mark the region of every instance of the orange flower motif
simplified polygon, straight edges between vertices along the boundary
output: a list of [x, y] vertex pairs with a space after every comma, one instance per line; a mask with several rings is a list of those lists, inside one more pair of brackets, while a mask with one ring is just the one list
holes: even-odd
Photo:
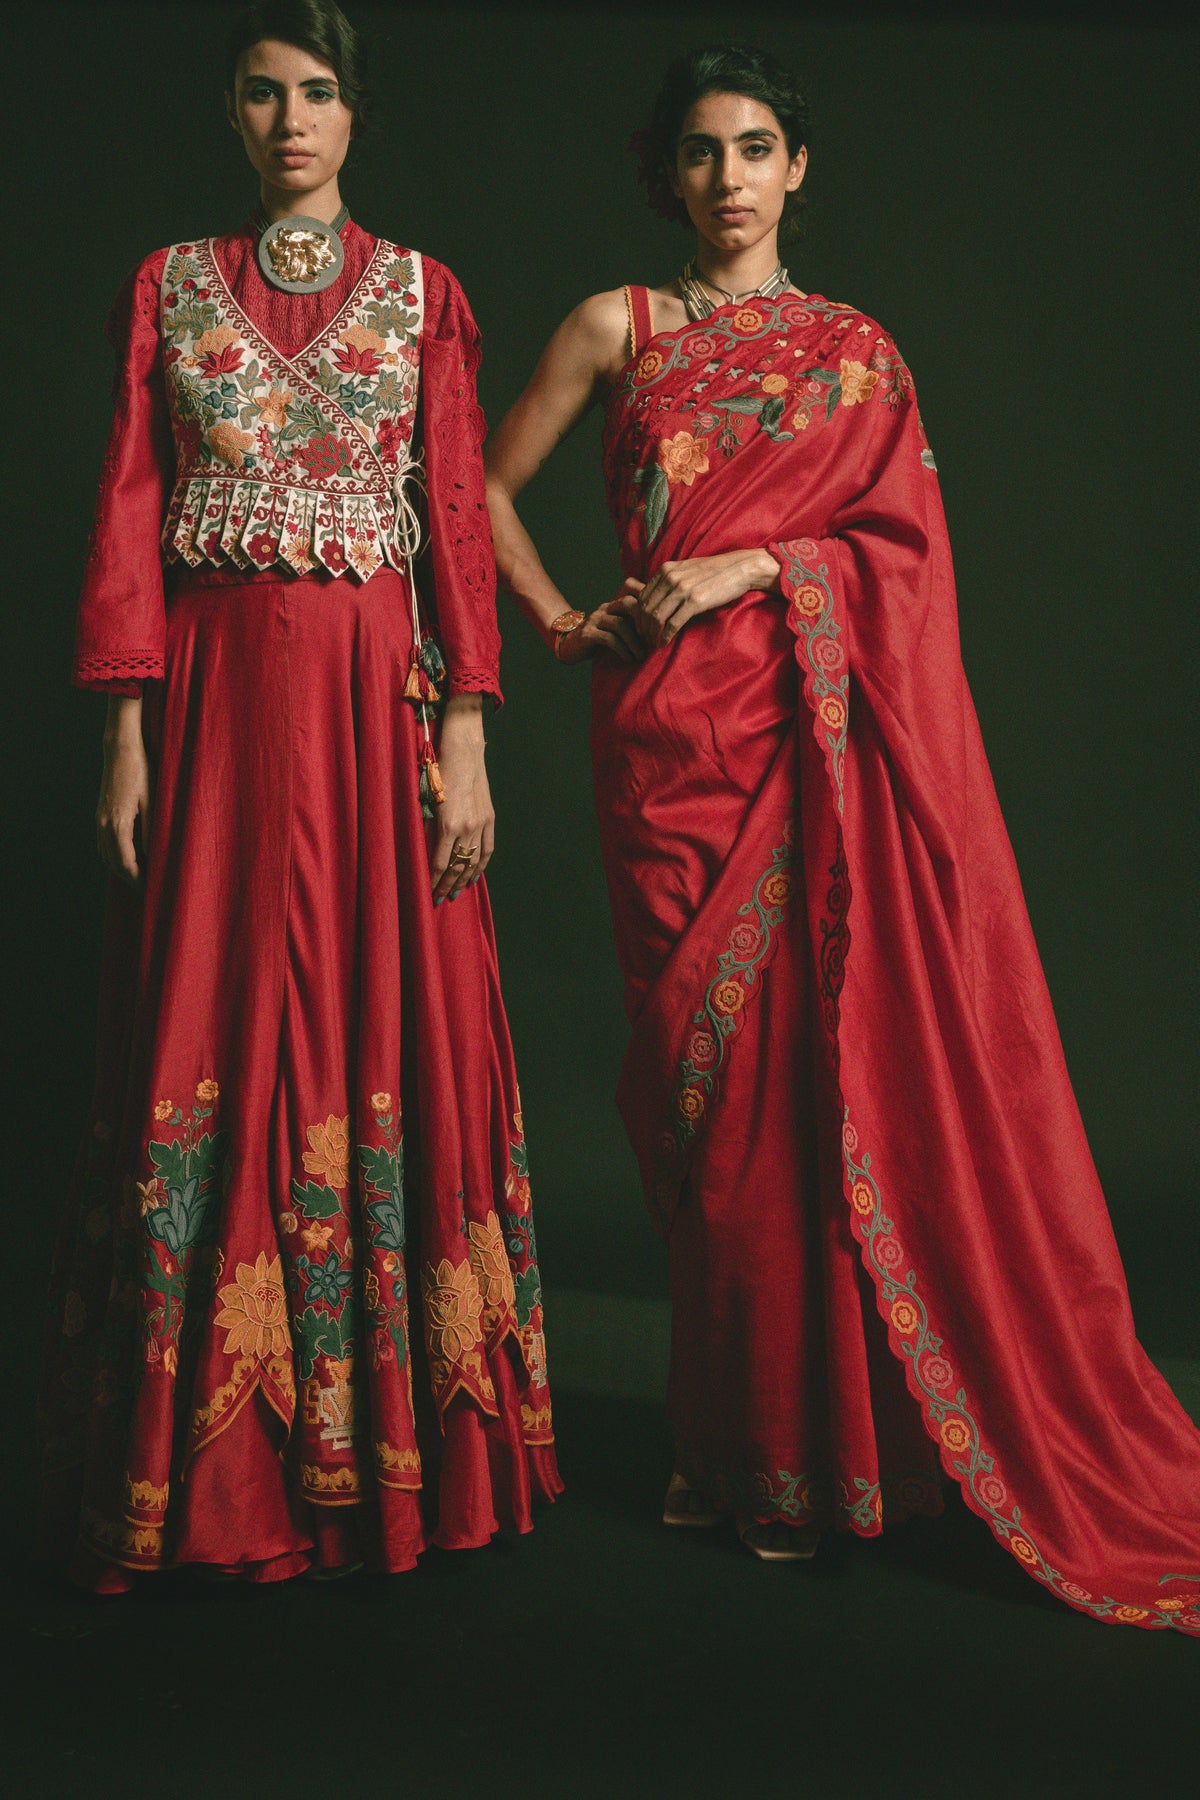
[[874, 1212], [875, 1198], [873, 1190], [866, 1181], [860, 1179], [855, 1182], [851, 1191], [851, 1201], [856, 1211], [863, 1217], [868, 1217]]
[[162, 1360], [163, 1368], [173, 1380], [177, 1374], [178, 1360], [177, 1347], [173, 1344], [168, 1344], [163, 1353]]
[[943, 1422], [940, 1433], [941, 1439], [946, 1448], [955, 1454], [963, 1454], [970, 1448], [972, 1441], [972, 1432], [966, 1421], [957, 1415], [953, 1415]]
[[1037, 1551], [1028, 1539], [1018, 1534], [1010, 1538], [1010, 1548], [1017, 1557], [1028, 1566], [1036, 1566], [1040, 1561]]
[[784, 871], [775, 871], [764, 880], [760, 889], [760, 897], [767, 906], [779, 906], [788, 902], [792, 893], [792, 876]]
[[153, 1116], [156, 1122], [164, 1123], [170, 1120], [176, 1109], [173, 1102], [168, 1099], [161, 1099], [154, 1105]]
[[238, 1262], [235, 1281], [220, 1288], [219, 1296], [224, 1308], [215, 1316], [214, 1325], [227, 1330], [224, 1353], [237, 1356], [249, 1355], [262, 1362], [272, 1356], [281, 1358], [287, 1355], [290, 1342], [286, 1318], [286, 1302], [280, 1257], [276, 1256], [268, 1263], [265, 1253], [260, 1251], [254, 1265]]
[[166, 1197], [164, 1185], [160, 1177], [156, 1176], [146, 1183], [137, 1183], [136, 1187], [139, 1198], [139, 1210], [142, 1217], [163, 1205]]
[[846, 722], [847, 714], [845, 705], [839, 696], [832, 694], [825, 696], [819, 703], [818, 712], [823, 723], [832, 731], [840, 731]]
[[677, 1098], [677, 1106], [681, 1115], [690, 1120], [694, 1120], [703, 1114], [705, 1107], [704, 1095], [696, 1088], [690, 1086], [684, 1088]]
[[329, 1243], [333, 1234], [332, 1226], [319, 1222], [312, 1222], [301, 1231], [302, 1240], [308, 1252], [315, 1254], [325, 1248]]
[[277, 1222], [279, 1229], [286, 1235], [293, 1235], [298, 1230], [298, 1222], [294, 1214], [289, 1213], [278, 1214]]
[[1122, 1622], [1135, 1623], [1145, 1619], [1149, 1616], [1148, 1610], [1134, 1606], [1126, 1605], [1115, 1609], [1113, 1617]]
[[431, 1356], [454, 1364], [483, 1340], [479, 1322], [483, 1309], [483, 1301], [468, 1258], [456, 1266], [444, 1257], [436, 1268], [429, 1264], [425, 1278], [425, 1302], [426, 1328]]
[[635, 372], [635, 379], [640, 380], [650, 380], [661, 371], [663, 364], [662, 355], [656, 350], [647, 350], [640, 359]]
[[337, 1188], [347, 1186], [350, 1150], [349, 1135], [349, 1118], [329, 1114], [324, 1124], [309, 1125], [306, 1133], [311, 1149], [303, 1154], [303, 1166], [307, 1172], [321, 1176], [330, 1187]]
[[891, 1322], [901, 1334], [910, 1335], [919, 1329], [921, 1322], [920, 1312], [912, 1300], [902, 1295], [894, 1301], [890, 1314]]
[[351, 346], [360, 352], [370, 350], [379, 351], [384, 350], [386, 339], [377, 332], [362, 325], [354, 325], [342, 332], [340, 341]]
[[204, 1079], [199, 1082], [195, 1089], [195, 1099], [204, 1104], [211, 1105], [218, 1099], [220, 1090], [217, 1081], [210, 1079]]
[[824, 590], [815, 583], [808, 582], [801, 585], [793, 595], [792, 606], [804, 618], [817, 618], [825, 608], [827, 596]]
[[810, 421], [808, 412], [800, 407], [790, 419], [790, 426], [793, 431], [802, 431], [807, 429]]
[[512, 1277], [498, 1216], [490, 1210], [484, 1223], [470, 1222], [468, 1229], [471, 1261], [485, 1307], [495, 1308], [505, 1305], [515, 1307], [515, 1295]]
[[681, 430], [672, 437], [659, 440], [657, 451], [658, 460], [670, 485], [692, 485], [697, 475], [708, 472], [709, 466], [706, 441], [685, 430]]
[[84, 1328], [87, 1318], [86, 1307], [79, 1293], [72, 1291], [65, 1297], [63, 1317], [63, 1334], [69, 1338], [78, 1335]]
[[386, 1092], [377, 1092], [371, 1096], [370, 1101], [371, 1111], [377, 1115], [385, 1115], [390, 1113], [392, 1109], [392, 1096]]
[[213, 327], [206, 331], [195, 340], [194, 349], [197, 356], [217, 355], [237, 342], [239, 335], [235, 329], [227, 325]]
[[862, 362], [842, 360], [840, 364], [841, 393], [841, 405], [846, 406], [865, 403], [872, 397], [879, 378], [878, 372], [867, 368]]
[[718, 984], [712, 993], [711, 1000], [714, 1010], [723, 1015], [731, 1015], [736, 1013], [742, 1008], [745, 998], [745, 992], [740, 982], [730, 979]]
[[787, 378], [783, 374], [773, 373], [763, 377], [761, 385], [764, 393], [772, 395], [778, 395], [786, 392], [789, 385]]
[[253, 448], [254, 440], [253, 434], [241, 430], [227, 420], [221, 420], [212, 426], [207, 434], [209, 444], [216, 458], [231, 468], [240, 469], [244, 466], [245, 452]]
[[266, 398], [256, 402], [260, 423], [279, 431], [285, 425], [287, 408], [294, 398], [293, 391], [273, 386]]
[[741, 332], [751, 332], [759, 330], [763, 322], [763, 317], [759, 312], [751, 308], [741, 308], [733, 314], [732, 321], [733, 328]]

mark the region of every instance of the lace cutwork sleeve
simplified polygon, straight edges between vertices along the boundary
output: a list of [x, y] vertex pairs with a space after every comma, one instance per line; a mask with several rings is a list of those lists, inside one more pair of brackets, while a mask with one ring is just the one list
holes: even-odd
[[476, 393], [476, 375], [480, 360], [480, 336], [463, 292], [449, 271], [427, 258], [425, 323], [422, 344], [421, 426], [426, 458], [430, 541], [427, 566], [432, 579], [434, 614], [447, 665], [449, 693], [488, 692], [499, 702], [499, 638], [495, 601], [496, 573], [481, 454], [485, 426]]
[[174, 467], [174, 454], [163, 380], [158, 316], [159, 290], [166, 251], [148, 257], [126, 281], [105, 327], [117, 357], [113, 420], [103, 464], [79, 608], [72, 678], [77, 685], [118, 693], [137, 694], [142, 680], [162, 677], [165, 640], [164, 594], [159, 537]]

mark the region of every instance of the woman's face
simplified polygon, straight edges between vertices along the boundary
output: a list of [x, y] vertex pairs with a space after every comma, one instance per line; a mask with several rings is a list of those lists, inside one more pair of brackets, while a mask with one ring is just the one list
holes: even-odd
[[737, 93], [710, 93], [697, 100], [685, 115], [677, 149], [673, 184], [700, 236], [725, 252], [750, 249], [778, 227], [787, 193], [797, 191], [803, 180], [808, 156], [803, 147], [790, 159], [783, 129], [774, 112], [761, 102]]
[[345, 159], [352, 133], [353, 114], [342, 100], [336, 75], [329, 65], [302, 48], [269, 38], [254, 45], [239, 58], [235, 92], [226, 98], [230, 120], [241, 136], [249, 159], [267, 188], [302, 199], [334, 181]]

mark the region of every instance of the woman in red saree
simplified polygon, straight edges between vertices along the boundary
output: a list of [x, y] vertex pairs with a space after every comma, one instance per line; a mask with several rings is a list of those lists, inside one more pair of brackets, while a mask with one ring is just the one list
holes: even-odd
[[[125, 289], [109, 326], [122, 366], [80, 613], [75, 680], [110, 693], [99, 841], [115, 875], [108, 916], [94, 1113], [58, 1247], [43, 1405], [46, 1454], [43, 1552], [86, 1586], [117, 1592], [138, 1572], [187, 1563], [266, 1582], [298, 1573], [410, 1568], [425, 1545], [480, 1546], [503, 1520], [529, 1530], [532, 1495], [558, 1492], [521, 1114], [482, 870], [492, 834], [480, 717], [484, 693], [499, 697], [494, 590], [474, 381], [479, 339], [462, 290], [445, 267], [367, 233], [346, 217], [337, 187], [362, 88], [355, 37], [335, 6], [287, 4], [247, 9], [230, 54], [230, 115], [262, 180], [263, 215], [228, 236], [179, 244], [146, 258]], [[440, 653], [411, 583], [421, 467], [429, 511], [423, 579]], [[444, 651], [446, 702], [436, 766], [432, 726]]]
[[[805, 170], [803, 106], [787, 73], [757, 53], [716, 49], [684, 59], [664, 81], [646, 154], [650, 184], [697, 227], [697, 258], [676, 284], [596, 296], [564, 323], [489, 452], [489, 490], [501, 577], [565, 661], [592, 655], [593, 753], [601, 839], [632, 1030], [618, 1098], [668, 1251], [674, 1318], [668, 1403], [677, 1449], [666, 1520], [705, 1524], [732, 1510], [758, 1554], [810, 1554], [815, 1531], [834, 1524], [868, 1536], [913, 1510], [937, 1510], [944, 1476], [1032, 1576], [1094, 1618], [1200, 1633], [1200, 1437], [1136, 1341], [1117, 1251], [1085, 1141], [959, 658], [952, 571], [936, 475], [908, 372], [887, 332], [854, 308], [798, 291], [778, 264], [777, 225]], [[620, 595], [589, 615], [567, 611], [515, 515], [512, 498], [596, 393], [605, 399], [604, 471], [626, 579]]]

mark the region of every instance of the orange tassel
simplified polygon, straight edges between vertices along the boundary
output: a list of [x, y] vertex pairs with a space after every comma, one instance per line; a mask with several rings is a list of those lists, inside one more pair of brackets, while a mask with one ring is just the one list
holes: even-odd
[[422, 699], [430, 704], [436, 704], [439, 699], [438, 689], [423, 668], [419, 672], [419, 680]]
[[419, 666], [415, 651], [412, 660], [406, 681], [403, 696], [406, 700], [414, 700], [419, 701], [428, 697], [422, 691], [423, 672]]
[[445, 800], [445, 792], [432, 742], [427, 739], [422, 751], [429, 788], [435, 804], [442, 805]]

